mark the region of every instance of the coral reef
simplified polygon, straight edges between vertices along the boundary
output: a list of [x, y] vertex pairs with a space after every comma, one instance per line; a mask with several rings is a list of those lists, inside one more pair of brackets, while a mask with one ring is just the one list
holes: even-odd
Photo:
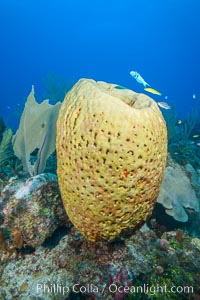
[[173, 159], [179, 164], [183, 166], [189, 163], [190, 164], [195, 168], [200, 168], [200, 150], [198, 145], [196, 145], [194, 141], [190, 140], [181, 140], [183, 141], [176, 142], [169, 145], [169, 152], [170, 152]]
[[163, 114], [166, 121], [167, 126], [168, 136], [169, 145], [175, 143], [177, 143], [181, 141], [186, 141], [190, 139], [192, 132], [194, 129], [198, 121], [198, 105], [197, 105], [193, 108], [192, 112], [185, 120], [178, 122], [178, 117], [176, 112], [175, 107], [172, 107], [171, 111]]
[[13, 160], [14, 155], [12, 147], [12, 138], [13, 136], [12, 131], [13, 130], [6, 128], [2, 134], [2, 139], [0, 143], [0, 171], [12, 158]]
[[[0, 189], [1, 191], [11, 177], [16, 175], [19, 174], [20, 170], [22, 169], [20, 164], [19, 163], [18, 165], [19, 161], [14, 154], [13, 150], [12, 143], [13, 134], [11, 129], [10, 128], [6, 128], [4, 124], [3, 126], [0, 124]], [[1, 131], [2, 127], [4, 131]]]
[[67, 94], [60, 110], [57, 123], [57, 144], [58, 178], [63, 202], [70, 219], [82, 234], [92, 241], [102, 239], [113, 239], [127, 229], [142, 225], [151, 213], [155, 203], [163, 176], [166, 161], [167, 145], [166, 127], [161, 113], [156, 103], [150, 98], [143, 94], [139, 94], [127, 89], [119, 89], [113, 84], [91, 80], [81, 79]]
[[64, 224], [70, 226], [67, 216], [63, 207], [58, 188], [57, 177], [53, 174], [41, 174], [26, 180], [19, 180], [18, 178], [14, 178], [2, 189], [0, 196], [0, 232], [2, 232], [4, 238], [4, 242], [8, 245], [8, 247], [12, 246], [15, 248], [22, 248], [22, 246], [27, 246], [36, 247], [42, 244], [47, 237], [51, 236], [54, 231], [60, 226]]
[[[52, 128], [57, 116], [55, 112], [50, 123], [41, 121], [46, 111], [29, 127], [28, 122], [31, 106], [26, 105], [23, 124], [25, 129], [20, 132], [19, 147], [28, 154], [25, 158], [24, 172], [21, 163], [12, 150], [12, 131], [6, 127], [0, 118], [0, 300], [136, 300], [161, 300], [200, 299], [200, 215], [199, 211], [200, 195], [200, 149], [198, 145], [199, 125], [194, 114], [179, 127], [177, 123], [177, 117], [172, 118], [169, 148], [171, 155], [168, 155], [167, 166], [164, 173], [166, 154], [166, 139], [165, 124], [156, 104], [150, 98], [118, 86], [90, 80], [80, 80], [65, 98], [58, 122], [58, 136], [57, 141], [59, 182], [67, 212], [76, 226], [74, 227], [67, 216], [61, 199], [56, 174], [49, 174], [56, 171], [55, 151], [49, 156], [55, 146], [55, 131], [48, 147], [48, 133]], [[37, 149], [25, 144], [24, 137], [28, 143], [27, 134], [33, 125], [33, 138], [37, 138], [37, 128], [44, 130]], [[46, 173], [27, 178], [27, 170], [31, 176], [45, 168]], [[154, 206], [163, 174], [164, 178], [156, 205]], [[28, 98], [33, 105], [34, 95], [33, 89]], [[140, 227], [151, 212], [151, 216], [143, 227]], [[38, 110], [42, 111], [35, 101]], [[128, 229], [135, 226], [134, 231]]]
[[[1, 277], [0, 294], [2, 300], [21, 299], [21, 300], [32, 299], [42, 300], [91, 299], [107, 300], [116, 299], [160, 299], [197, 299], [200, 292], [199, 285], [200, 272], [199, 267], [200, 262], [199, 239], [192, 239], [181, 231], [163, 233], [160, 237], [154, 232], [147, 228], [124, 240], [120, 240], [114, 243], [97, 242], [96, 244], [90, 242], [76, 232], [73, 228], [67, 236], [63, 237], [55, 248], [51, 250], [42, 246], [34, 253], [23, 256], [19, 255], [17, 260], [12, 259], [6, 262], [6, 255], [1, 256]], [[174, 289], [173, 298], [170, 289], [173, 287], [179, 287], [179, 292]], [[183, 291], [183, 287], [188, 287], [188, 290]], [[166, 288], [165, 293], [160, 290]]]
[[[56, 103], [54, 106], [49, 104], [48, 100], [45, 100], [40, 104], [37, 103], [34, 96], [34, 89], [32, 86], [32, 90], [27, 99], [24, 110], [21, 117], [19, 129], [17, 131], [13, 139], [13, 147], [15, 155], [21, 160], [25, 171], [29, 173], [31, 176], [42, 173], [44, 171], [47, 159], [55, 150], [56, 130], [55, 125], [57, 118], [58, 112], [60, 108], [60, 102]], [[33, 164], [30, 160], [30, 156], [32, 152], [38, 148], [37, 159]]]
[[200, 133], [199, 106], [198, 102], [194, 107], [190, 115], [184, 120], [179, 119], [174, 107], [168, 113], [164, 112], [164, 117], [166, 121], [167, 126], [168, 138], [168, 150], [175, 161], [179, 164], [184, 166], [185, 164], [189, 163], [195, 168], [200, 168], [200, 149], [199, 145], [200, 139]]

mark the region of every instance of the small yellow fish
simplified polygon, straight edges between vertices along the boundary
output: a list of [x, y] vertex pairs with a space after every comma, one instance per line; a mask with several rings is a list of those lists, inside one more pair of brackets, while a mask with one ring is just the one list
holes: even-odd
[[158, 105], [162, 108], [167, 109], [171, 109], [171, 107], [165, 102], [157, 102]]
[[177, 123], [179, 125], [183, 124], [182, 123], [182, 120], [178, 120]]
[[198, 138], [200, 136], [197, 134], [192, 136], [194, 137], [192, 138]]
[[148, 88], [144, 88], [144, 90], [153, 94], [161, 96], [161, 93], [158, 91], [150, 87], [146, 87]]

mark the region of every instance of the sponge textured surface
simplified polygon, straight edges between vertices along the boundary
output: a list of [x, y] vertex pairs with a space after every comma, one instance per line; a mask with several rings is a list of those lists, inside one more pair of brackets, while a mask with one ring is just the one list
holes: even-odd
[[114, 238], [127, 229], [142, 225], [151, 213], [157, 198], [165, 167], [167, 151], [167, 136], [165, 123], [157, 104], [150, 98], [143, 94], [138, 94], [130, 90], [122, 88], [113, 84], [86, 79], [80, 79], [67, 94], [60, 110], [57, 125], [57, 169], [59, 184], [64, 205], [70, 220], [85, 237], [92, 241], [103, 239], [109, 240]]

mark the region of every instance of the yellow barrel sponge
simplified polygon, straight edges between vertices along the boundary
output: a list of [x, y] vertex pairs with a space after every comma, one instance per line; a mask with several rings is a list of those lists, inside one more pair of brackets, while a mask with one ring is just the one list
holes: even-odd
[[86, 79], [80, 79], [67, 94], [60, 110], [57, 125], [57, 160], [58, 166], [57, 170], [62, 199], [69, 218], [76, 227], [88, 240], [93, 241], [104, 239], [109, 240], [114, 238], [122, 232], [142, 225], [151, 213], [157, 198], [161, 182], [163, 178], [167, 153], [167, 135], [165, 122], [157, 105], [152, 99], [143, 94], [138, 94], [132, 91], [113, 84]]

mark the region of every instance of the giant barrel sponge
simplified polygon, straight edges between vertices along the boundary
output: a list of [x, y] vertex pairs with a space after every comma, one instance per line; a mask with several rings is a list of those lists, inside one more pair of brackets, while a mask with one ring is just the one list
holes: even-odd
[[71, 221], [79, 231], [90, 241], [95, 241], [103, 239], [110, 240], [133, 228], [137, 228], [143, 224], [151, 213], [157, 198], [160, 186], [163, 178], [167, 153], [167, 135], [165, 122], [157, 105], [153, 100], [144, 94], [140, 94], [113, 84], [86, 79], [80, 79], [67, 94], [60, 110], [57, 122], [57, 170], [62, 199], [67, 213]]

